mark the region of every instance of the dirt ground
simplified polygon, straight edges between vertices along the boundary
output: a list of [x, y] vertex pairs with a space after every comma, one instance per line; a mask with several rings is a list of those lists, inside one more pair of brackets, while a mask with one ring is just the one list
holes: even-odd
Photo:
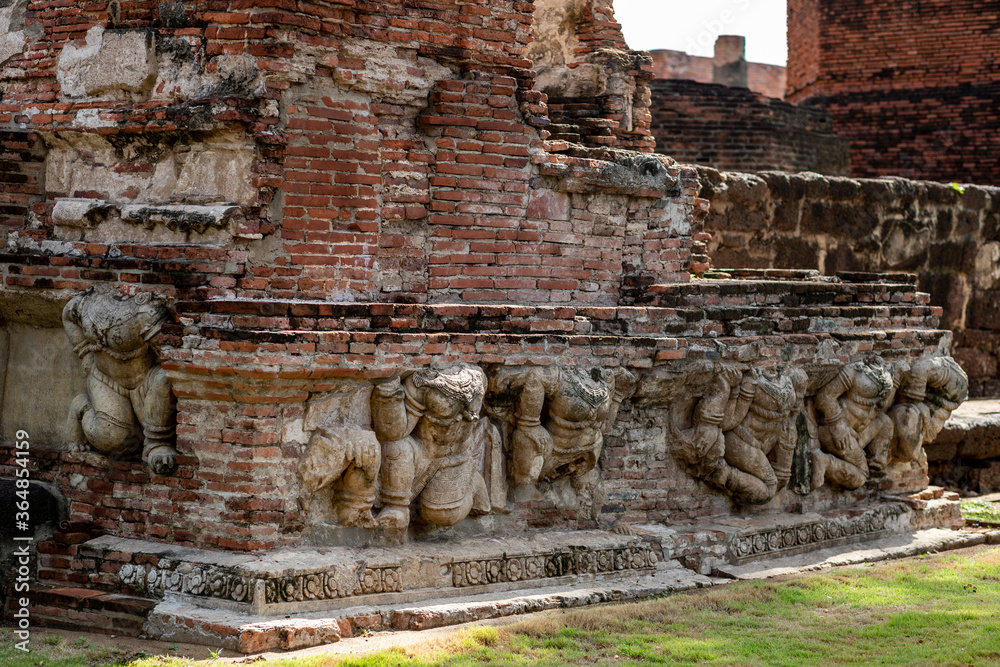
[[[364, 654], [396, 647], [408, 647], [420, 644], [443, 643], [451, 636], [475, 625], [501, 626], [515, 623], [528, 617], [522, 615], [506, 618], [483, 621], [419, 632], [407, 631], [389, 631], [343, 640], [335, 644], [287, 652], [269, 652], [247, 656], [223, 650], [215, 660], [212, 655], [217, 648], [200, 645], [156, 641], [131, 637], [42, 628], [36, 628], [34, 636], [39, 642], [45, 635], [54, 634], [71, 643], [83, 637], [90, 643], [98, 645], [110, 645], [131, 653], [144, 652], [148, 655], [162, 655], [210, 661], [215, 665], [222, 663], [235, 664], [264, 664], [268, 659], [325, 655]], [[926, 554], [922, 558], [936, 558], [947, 555], [967, 555], [1000, 548], [996, 546], [981, 545], [974, 547], [935, 554]], [[573, 610], [554, 610], [533, 615], [569, 613]], [[776, 580], [783, 580], [793, 578], [798, 575], [785, 575]]]

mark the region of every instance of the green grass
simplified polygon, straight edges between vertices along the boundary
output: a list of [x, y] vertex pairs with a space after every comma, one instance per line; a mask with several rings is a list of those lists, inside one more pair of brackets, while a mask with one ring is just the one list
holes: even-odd
[[[766, 665], [771, 666], [834, 665], [1000, 665], [1000, 549], [962, 556], [929, 557], [815, 574], [782, 581], [745, 582], [634, 604], [601, 606], [572, 612], [534, 616], [505, 627], [477, 627], [458, 632], [447, 640], [356, 657], [315, 656], [305, 659], [273, 659], [258, 663], [263, 667], [405, 667], [507, 665]], [[36, 667], [40, 664], [79, 667], [115, 664], [113, 654], [103, 663], [98, 655], [50, 662], [49, 651], [67, 651], [67, 646], [50, 646], [43, 640], [33, 644], [37, 652], [28, 659], [0, 649], [0, 666]], [[131, 661], [133, 667], [179, 667], [212, 662], [157, 657]]]
[[983, 522], [1000, 523], [1000, 501], [970, 500], [964, 500], [961, 505], [962, 517], [968, 521]]

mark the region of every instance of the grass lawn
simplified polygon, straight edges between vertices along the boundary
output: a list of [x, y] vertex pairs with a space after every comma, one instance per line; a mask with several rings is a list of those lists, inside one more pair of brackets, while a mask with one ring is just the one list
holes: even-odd
[[[265, 667], [412, 667], [435, 665], [685, 665], [1000, 665], [1000, 548], [967, 554], [925, 557], [813, 574], [779, 581], [745, 582], [633, 604], [596, 607], [572, 612], [534, 616], [500, 628], [481, 626], [456, 632], [450, 639], [354, 658], [315, 655], [305, 658], [275, 658], [253, 663]], [[93, 667], [118, 663], [137, 667], [203, 665], [206, 661], [115, 655], [100, 647], [74, 647], [67, 640], [54, 645], [35, 639], [34, 652], [27, 656], [12, 651], [6, 634], [0, 660], [2, 667]]]
[[970, 499], [962, 501], [961, 507], [962, 515], [967, 521], [991, 523], [1000, 523], [1000, 500]]

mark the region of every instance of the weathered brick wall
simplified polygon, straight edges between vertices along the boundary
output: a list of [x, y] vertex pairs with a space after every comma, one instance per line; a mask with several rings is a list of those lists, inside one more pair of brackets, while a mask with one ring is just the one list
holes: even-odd
[[[33, 207], [43, 200], [43, 174], [44, 146], [38, 136], [33, 133], [13, 131], [0, 131], [0, 228], [23, 228], [28, 226]], [[4, 115], [0, 112], [0, 122]]]
[[[620, 203], [586, 201], [583, 190], [602, 191], [596, 180], [584, 190], [571, 185], [556, 218], [534, 215], [543, 181], [532, 181], [540, 170], [600, 170], [586, 155], [563, 158], [560, 166], [546, 167], [546, 150], [566, 151], [564, 142], [544, 142], [548, 120], [544, 93], [533, 90], [532, 63], [522, 55], [531, 34], [533, 4], [512, 2], [457, 6], [447, 3], [427, 5], [414, 20], [406, 3], [354, 3], [340, 8], [231, 1], [222, 3], [174, 2], [155, 8], [133, 3], [93, 3], [81, 8], [51, 8], [35, 2], [27, 5], [28, 47], [8, 64], [1, 87], [6, 104], [0, 122], [24, 127], [80, 157], [98, 137], [111, 137], [107, 184], [81, 190], [48, 189], [35, 226], [27, 230], [19, 216], [7, 228], [8, 262], [25, 253], [83, 254], [96, 266], [108, 261], [196, 255], [192, 249], [143, 248], [141, 243], [82, 243], [54, 228], [52, 209], [60, 198], [91, 198], [120, 207], [142, 199], [133, 189], [113, 183], [121, 174], [157, 174], [172, 146], [195, 146], [209, 137], [247, 137], [253, 154], [247, 181], [255, 194], [241, 203], [232, 228], [217, 246], [225, 249], [226, 276], [211, 276], [209, 296], [261, 297], [393, 301], [496, 301], [513, 289], [520, 300], [614, 303], [627, 250], [623, 226], [645, 224], [651, 207], [624, 203], [638, 190], [618, 195]], [[156, 36], [159, 79], [145, 101], [72, 99], [61, 90], [58, 56], [66, 44], [79, 46], [94, 25], [116, 30], [148, 29]], [[593, 145], [651, 148], [640, 55], [632, 54], [625, 88], [600, 100]], [[609, 2], [588, 3], [577, 28], [580, 58], [596, 49], [626, 49]], [[658, 211], [660, 226], [676, 240], [665, 251], [678, 257], [666, 272], [684, 280], [689, 243]], [[214, 85], [193, 86], [193, 76], [169, 78], [177, 52], [205, 70], [201, 77]], [[374, 44], [406, 44], [376, 52]], [[217, 81], [210, 76], [228, 67], [233, 70]], [[609, 56], [602, 65], [614, 70], [617, 60]], [[662, 197], [653, 188], [638, 196]]]
[[657, 141], [657, 151], [683, 161], [725, 170], [743, 171], [776, 170], [793, 172], [808, 171], [831, 175], [847, 175], [849, 168], [848, 141], [834, 134], [832, 117], [825, 111], [800, 107], [743, 89], [688, 81], [654, 80], [650, 85], [652, 100], [652, 132]]
[[933, 303], [943, 308], [943, 326], [955, 331], [953, 354], [970, 377], [972, 394], [982, 396], [1000, 394], [997, 370], [1000, 357], [1000, 188], [970, 185], [962, 191], [942, 184], [894, 179], [861, 180], [775, 173], [748, 175], [701, 169], [702, 196], [712, 202], [705, 229], [714, 235], [709, 249], [716, 267], [764, 267], [816, 269], [827, 275], [856, 270], [908, 271], [918, 273], [920, 288], [930, 293]]
[[995, 184], [1000, 183], [1000, 119], [996, 113], [1000, 90], [1000, 72], [995, 63], [1000, 48], [999, 3], [994, 0], [935, 0], [889, 4], [854, 0], [790, 0], [789, 5], [788, 100], [828, 109], [835, 117], [837, 133], [851, 139], [852, 176], [900, 175], [909, 178]]
[[612, 0], [538, 0], [535, 6], [538, 23], [537, 35], [529, 45], [528, 54], [533, 58], [538, 77], [535, 88], [547, 94], [549, 122], [546, 126], [553, 139], [574, 142], [593, 147], [612, 147], [652, 153], [654, 143], [649, 132], [649, 96], [646, 84], [652, 76], [648, 54], [629, 50], [614, 14]]
[[[714, 83], [713, 58], [690, 55], [684, 52], [664, 49], [650, 50], [654, 79], [688, 80], [703, 83]], [[748, 88], [767, 97], [779, 99], [784, 99], [786, 85], [785, 67], [761, 63], [747, 62]]]

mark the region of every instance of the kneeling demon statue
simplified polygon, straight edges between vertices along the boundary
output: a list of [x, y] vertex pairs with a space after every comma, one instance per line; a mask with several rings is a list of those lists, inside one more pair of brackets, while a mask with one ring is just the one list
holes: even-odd
[[67, 434], [71, 451], [84, 451], [90, 446], [106, 454], [120, 455], [130, 453], [141, 436], [143, 459], [156, 474], [168, 474], [176, 468], [177, 451], [171, 443], [175, 429], [175, 411], [170, 384], [150, 344], [171, 313], [163, 296], [145, 292], [128, 299], [111, 290], [92, 287], [71, 300], [63, 310], [64, 328], [87, 373], [87, 389], [73, 400], [68, 418]]
[[509, 446], [513, 481], [520, 485], [532, 484], [539, 481], [583, 475], [595, 467], [601, 453], [604, 436], [615, 422], [620, 405], [635, 390], [636, 380], [631, 373], [622, 369], [591, 369], [547, 367], [541, 368], [502, 370], [494, 380], [490, 389], [499, 394], [510, 393], [518, 395], [511, 416], [515, 420]]
[[377, 519], [380, 526], [391, 529], [404, 529], [410, 522], [410, 504], [419, 499], [419, 516], [428, 523], [444, 526], [455, 525], [471, 514], [485, 514], [491, 511], [490, 498], [481, 467], [484, 441], [500, 437], [489, 420], [480, 420], [487, 379], [481, 369], [464, 364], [457, 364], [446, 368], [421, 370], [375, 387], [371, 399], [373, 424], [377, 438], [382, 443], [380, 479], [380, 498], [383, 508]]
[[750, 504], [768, 503], [789, 481], [796, 442], [796, 418], [801, 411], [808, 378], [801, 369], [791, 369], [782, 373], [775, 369], [751, 368], [745, 372], [733, 365], [719, 365], [713, 369], [713, 376], [700, 398], [687, 397], [672, 404], [669, 426], [672, 436], [674, 454], [695, 476], [724, 489], [737, 501]]
[[835, 378], [818, 391], [815, 398], [815, 408], [823, 418], [818, 430], [819, 447], [812, 452], [813, 475], [812, 488], [817, 489], [827, 481], [848, 489], [858, 489], [871, 477], [885, 476], [889, 460], [889, 448], [894, 432], [893, 421], [884, 413], [896, 395], [893, 374], [881, 357], [872, 356], [843, 367]]
[[892, 462], [906, 462], [926, 459], [922, 445], [932, 442], [936, 438], [955, 409], [968, 398], [968, 377], [962, 368], [951, 357], [933, 356], [918, 360], [903, 374], [898, 392], [898, 402], [887, 412], [895, 427], [890, 454]]

